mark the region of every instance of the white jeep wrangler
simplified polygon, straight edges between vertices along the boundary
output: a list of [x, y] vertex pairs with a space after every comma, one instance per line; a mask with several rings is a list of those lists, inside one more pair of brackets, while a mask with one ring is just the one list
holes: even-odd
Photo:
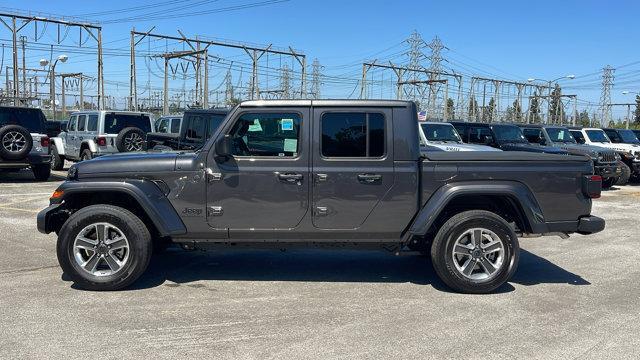
[[58, 137], [52, 138], [52, 169], [59, 170], [63, 168], [64, 160], [77, 161], [88, 160], [101, 155], [124, 152], [146, 151], [146, 134], [153, 130], [153, 119], [151, 114], [142, 112], [118, 111], [103, 111], [84, 111], [76, 112], [71, 115], [65, 131], [61, 132]]

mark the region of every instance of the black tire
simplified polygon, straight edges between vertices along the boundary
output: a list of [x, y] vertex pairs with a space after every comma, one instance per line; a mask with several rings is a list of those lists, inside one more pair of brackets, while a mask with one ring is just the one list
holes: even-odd
[[[459, 292], [481, 294], [490, 292], [501, 286], [511, 278], [516, 271], [519, 258], [519, 245], [517, 236], [512, 228], [504, 219], [492, 212], [481, 210], [472, 210], [460, 213], [450, 218], [439, 230], [433, 241], [431, 252], [433, 266], [440, 279], [452, 289]], [[497, 236], [502, 246], [503, 255], [501, 265], [497, 267], [493, 273], [485, 279], [472, 279], [463, 275], [456, 265], [453, 252], [455, 243], [465, 232], [478, 228], [488, 230]], [[474, 262], [472, 269], [480, 268], [478, 262]], [[490, 255], [480, 255], [481, 259]]]
[[117, 135], [115, 143], [118, 151], [122, 152], [145, 151], [147, 147], [146, 146], [146, 135], [141, 129], [134, 127], [127, 127], [120, 131]]
[[39, 181], [46, 181], [49, 179], [51, 172], [51, 168], [50, 164], [40, 164], [38, 165], [33, 165], [32, 167], [32, 171], [36, 180]]
[[621, 168], [622, 172], [616, 183], [616, 185], [625, 185], [629, 182], [631, 175], [631, 171], [629, 167], [621, 161], [619, 161], [617, 165]]
[[91, 160], [93, 157], [92, 151], [88, 149], [84, 149], [81, 153], [80, 157], [80, 161], [84, 161]]
[[33, 146], [33, 138], [27, 129], [18, 125], [7, 125], [0, 128], [0, 157], [6, 160], [20, 160], [25, 158], [30, 152]]
[[62, 158], [59, 154], [56, 146], [52, 145], [51, 148], [51, 154], [52, 158], [51, 163], [51, 169], [54, 170], [62, 170], [64, 166], [64, 158]]
[[[140, 277], [146, 269], [151, 258], [153, 247], [149, 231], [143, 222], [136, 216], [128, 210], [116, 206], [106, 205], [93, 205], [81, 209], [69, 217], [60, 230], [57, 243], [57, 255], [59, 263], [63, 270], [77, 286], [83, 289], [102, 291], [117, 290], [127, 287]], [[121, 230], [129, 243], [128, 256], [127, 260], [117, 272], [104, 276], [96, 276], [84, 270], [76, 261], [73, 247], [76, 236], [86, 227], [94, 223], [109, 223]]]
[[612, 178], [603, 179], [602, 182], [602, 189], [610, 189], [613, 185], [617, 183], [618, 179], [618, 177], [610, 177]]

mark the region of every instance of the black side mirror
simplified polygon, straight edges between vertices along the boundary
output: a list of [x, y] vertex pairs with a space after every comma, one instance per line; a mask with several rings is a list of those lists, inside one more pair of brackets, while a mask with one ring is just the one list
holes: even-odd
[[215, 148], [216, 155], [220, 156], [221, 157], [230, 157], [232, 152], [231, 139], [230, 135], [224, 135], [223, 137], [216, 141]]

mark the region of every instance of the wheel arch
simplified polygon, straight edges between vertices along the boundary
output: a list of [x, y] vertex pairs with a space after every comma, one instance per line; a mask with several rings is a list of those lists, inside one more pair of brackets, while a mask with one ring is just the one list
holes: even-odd
[[498, 214], [510, 222], [514, 222], [522, 233], [543, 233], [548, 232], [542, 211], [532, 192], [523, 183], [506, 181], [504, 182], [472, 182], [447, 184], [436, 191], [425, 204], [415, 218], [408, 231], [411, 236], [424, 236], [434, 231], [448, 219], [460, 212], [470, 210], [487, 210]]
[[168, 237], [186, 233], [186, 227], [177, 213], [165, 195], [154, 182], [143, 180], [131, 180], [117, 183], [107, 182], [66, 182], [57, 189], [63, 191], [63, 195], [60, 201], [62, 205], [54, 210], [57, 214], [44, 214], [44, 228], [48, 231], [58, 231], [68, 216], [74, 212], [89, 205], [104, 204], [119, 206], [131, 211], [142, 219], [145, 224], [149, 224], [149, 230], [155, 235], [162, 237]]
[[66, 156], [64, 143], [62, 138], [58, 137], [52, 137], [50, 140], [53, 146], [55, 146], [58, 153], [58, 155], [63, 157]]
[[80, 154], [81, 154], [83, 150], [88, 149], [94, 154], [97, 153], [98, 149], [94, 141], [90, 140], [85, 140], [81, 143], [79, 155]]

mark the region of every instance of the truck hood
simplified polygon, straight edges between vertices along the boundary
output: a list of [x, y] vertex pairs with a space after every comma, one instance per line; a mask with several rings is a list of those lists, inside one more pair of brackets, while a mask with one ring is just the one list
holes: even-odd
[[440, 149], [444, 151], [501, 151], [501, 150], [488, 146], [472, 144], [467, 144], [450, 142], [448, 143], [429, 142], [428, 146]]
[[567, 151], [561, 149], [556, 147], [552, 147], [522, 143], [501, 143], [500, 148], [505, 151], [520, 151], [541, 153], [558, 154], [567, 154]]
[[599, 154], [614, 153], [616, 152], [611, 149], [599, 146], [590, 145], [586, 144], [568, 143], [553, 143], [553, 146], [567, 151], [571, 154], [578, 154], [587, 155], [596, 158]]
[[101, 156], [88, 161], [81, 162], [74, 165], [78, 177], [89, 176], [97, 174], [119, 174], [168, 172], [176, 170], [176, 161], [180, 154], [171, 152], [160, 152], [158, 153], [123, 153]]

